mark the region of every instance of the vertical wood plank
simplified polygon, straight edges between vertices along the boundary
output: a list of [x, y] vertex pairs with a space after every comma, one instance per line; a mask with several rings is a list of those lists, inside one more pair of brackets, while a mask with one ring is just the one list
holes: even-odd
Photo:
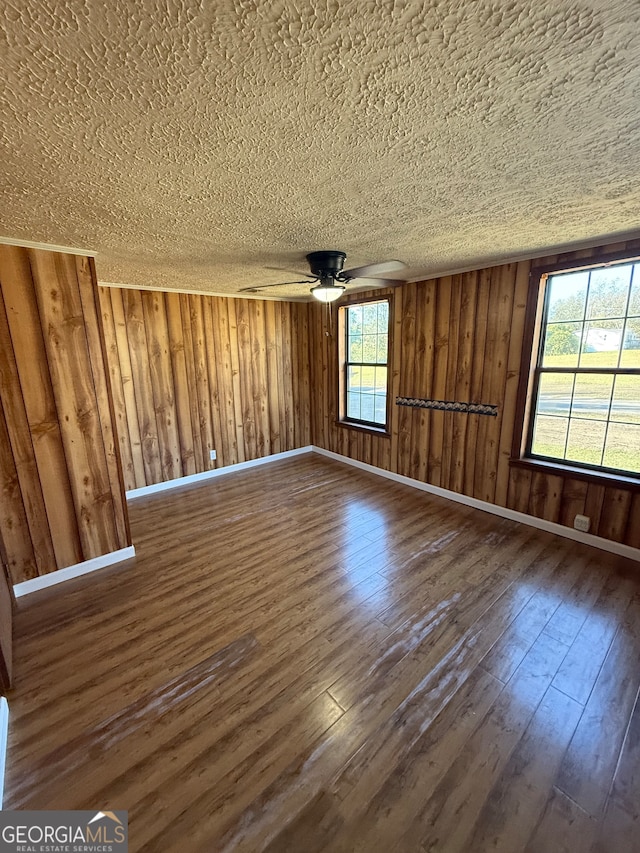
[[168, 341], [171, 363], [171, 373], [174, 384], [174, 393], [180, 456], [180, 465], [183, 475], [187, 476], [197, 473], [195, 460], [194, 445], [194, 432], [192, 418], [191, 399], [189, 393], [189, 383], [187, 373], [186, 358], [180, 297], [177, 293], [170, 294], [166, 292], [165, 299]]
[[[291, 449], [295, 447], [294, 411], [294, 397], [303, 393], [298, 384], [299, 377], [297, 371], [294, 375], [292, 355], [293, 351], [292, 326], [292, 310], [298, 310], [292, 303], [282, 304], [281, 310], [282, 314], [282, 352], [283, 373], [288, 379], [285, 389], [285, 408], [284, 413], [286, 428], [286, 449]], [[311, 312], [314, 306], [307, 306], [307, 310]], [[318, 406], [313, 406], [315, 412]]]
[[208, 469], [204, 456], [200, 418], [200, 408], [198, 402], [198, 391], [196, 373], [196, 362], [193, 341], [192, 303], [189, 295], [180, 294], [179, 298], [185, 359], [185, 364], [192, 434], [194, 458], [194, 465], [197, 473]]
[[240, 350], [237, 313], [237, 307], [242, 300], [230, 300], [228, 304], [230, 345], [230, 355], [232, 371], [231, 379], [233, 396], [236, 434], [236, 443], [239, 463], [248, 458], [246, 449], [245, 434], [245, 426], [243, 416], [243, 408], [242, 387], [240, 371]]
[[[490, 270], [483, 270], [479, 272], [476, 305], [476, 314], [473, 341], [473, 347], [470, 388], [470, 403], [484, 403], [482, 395], [482, 386], [485, 367], [486, 347], [490, 292]], [[465, 457], [467, 464], [465, 465], [463, 491], [467, 496], [473, 496], [475, 491], [475, 480], [478, 451], [478, 434], [479, 426], [483, 416], [469, 414], [465, 445]]]
[[53, 571], [57, 564], [30, 430], [19, 380], [17, 367], [10, 336], [4, 301], [0, 291], [0, 395], [3, 410], [3, 428], [6, 433], [2, 443], [3, 521], [2, 528], [5, 532], [5, 543], [12, 576], [26, 578]]
[[151, 376], [141, 293], [134, 290], [124, 290], [122, 294], [131, 367], [132, 384], [139, 428], [141, 452], [145, 476], [145, 485], [163, 482], [163, 475], [159, 452], [158, 431], [152, 389]]
[[[448, 276], [438, 280], [435, 329], [434, 371], [432, 387], [433, 398], [442, 400], [446, 399], [447, 387], [447, 376], [449, 364], [449, 329], [452, 291], [452, 278]], [[443, 452], [445, 440], [445, 423], [444, 412], [434, 410], [431, 422], [431, 437], [429, 451], [428, 473], [429, 481], [432, 485], [440, 486], [442, 482], [443, 470]]]
[[135, 480], [135, 487], [141, 487], [149, 484], [145, 470], [143, 449], [139, 416], [139, 408], [137, 403], [127, 323], [127, 313], [128, 307], [123, 298], [123, 291], [112, 289], [111, 297], [118, 354], [120, 363], [123, 391], [126, 409]]
[[148, 362], [158, 439], [158, 449], [163, 481], [169, 481], [182, 475], [181, 457], [174, 394], [174, 378], [172, 372], [164, 293], [146, 291], [141, 294], [146, 337]]
[[[437, 279], [417, 285], [416, 314], [416, 340], [414, 365], [415, 392], [418, 397], [427, 399], [431, 397], [434, 366], [435, 342], [435, 319], [437, 292]], [[412, 424], [411, 449], [413, 476], [424, 483], [428, 480], [428, 468], [431, 422], [432, 415], [429, 410], [419, 409], [413, 413]]]
[[521, 366], [521, 353], [529, 280], [530, 262], [523, 262], [516, 265], [509, 340], [509, 345], [504, 382], [501, 424], [496, 477], [495, 503], [501, 506], [506, 506], [509, 477], [509, 462], [512, 447], [517, 395]]
[[217, 375], [218, 397], [218, 403], [220, 407], [220, 426], [222, 438], [220, 450], [217, 460], [218, 466], [238, 463], [238, 455], [233, 396], [231, 353], [228, 304], [229, 300], [217, 299], [214, 326], [215, 333], [213, 343]]
[[[218, 368], [216, 361], [216, 352], [215, 339], [218, 335], [216, 322], [218, 299], [202, 297], [201, 302], [204, 318], [204, 328], [206, 348], [206, 361], [211, 419], [211, 444], [208, 450], [222, 450], [223, 444], [223, 435], [222, 424], [223, 420]], [[213, 463], [210, 459], [206, 460], [207, 467], [212, 467]]]
[[26, 514], [3, 408], [0, 405], [0, 526], [6, 550], [8, 567], [14, 584], [37, 576], [42, 573], [56, 569], [55, 556], [51, 545], [51, 560], [49, 564], [38, 565]]
[[632, 495], [629, 490], [608, 487], [605, 491], [600, 519], [597, 529], [599, 535], [614, 541], [623, 542], [624, 540], [631, 507]]
[[84, 560], [116, 550], [120, 547], [115, 522], [113, 499], [107, 466], [106, 451], [100, 424], [100, 418], [91, 369], [88, 345], [74, 256], [29, 250], [37, 299], [43, 327], [47, 330], [45, 342], [54, 393], [82, 546]]
[[255, 419], [255, 413], [251, 367], [252, 355], [249, 314], [249, 300], [236, 300], [236, 307], [238, 346], [238, 354], [240, 370], [240, 381], [242, 413], [241, 421], [243, 425], [245, 458], [254, 460], [258, 455], [258, 443]]
[[485, 371], [483, 379], [483, 392], [484, 402], [498, 406], [498, 414], [497, 418], [483, 417], [478, 434], [478, 443], [482, 450], [481, 462], [474, 483], [476, 497], [494, 503], [496, 485], [500, 431], [502, 427], [503, 415], [503, 398], [509, 348], [510, 328], [514, 290], [513, 282], [515, 273], [515, 265], [509, 264], [493, 269], [492, 276], [490, 310], [486, 351], [490, 359], [490, 369]]
[[[448, 359], [444, 398], [448, 401], [454, 401], [458, 399], [456, 395], [457, 385], [458, 366], [457, 362], [462, 294], [462, 275], [453, 275], [451, 279], [451, 298], [449, 312], [448, 351]], [[452, 460], [452, 446], [454, 431], [461, 418], [466, 420], [467, 415], [453, 412], [445, 412], [443, 419], [443, 438], [442, 465], [440, 481], [441, 487], [450, 488]]]
[[98, 300], [97, 281], [93, 259], [75, 255], [75, 263], [87, 338], [89, 359], [98, 409], [99, 424], [104, 443], [107, 471], [113, 503], [114, 520], [120, 549], [131, 545], [131, 539], [119, 442], [115, 431], [116, 419], [114, 402], [107, 362], [105, 334]]
[[[457, 358], [455, 373], [455, 387], [454, 400], [469, 402], [471, 398], [472, 361], [477, 293], [477, 272], [465, 274], [462, 278], [462, 288], [461, 292]], [[466, 437], [471, 415], [464, 415], [454, 418], [452, 427], [451, 460], [448, 488], [463, 494], [465, 469], [467, 465], [472, 464], [466, 453]]]
[[265, 304], [262, 300], [250, 300], [250, 329], [253, 355], [251, 365], [253, 380], [253, 391], [258, 455], [262, 457], [270, 453], [269, 442], [269, 428], [266, 359], [266, 334], [264, 310]]
[[190, 306], [190, 324], [193, 348], [196, 388], [197, 395], [196, 399], [198, 416], [197, 422], [201, 440], [203, 470], [207, 470], [209, 466], [209, 450], [214, 448], [214, 440], [212, 426], [209, 380], [205, 334], [203, 302], [205, 298], [189, 294], [188, 298]]
[[585, 503], [585, 515], [589, 517], [591, 521], [590, 531], [595, 531], [599, 530], [605, 495], [605, 487], [594, 483], [589, 483]]
[[630, 547], [640, 548], [640, 493], [633, 494], [633, 496], [628, 518], [626, 534], [625, 540], [625, 544], [632, 546]]
[[[309, 316], [308, 305], [304, 303], [295, 303], [295, 311], [297, 319], [297, 341], [296, 350], [299, 354], [297, 370], [300, 404], [298, 418], [300, 433], [296, 447], [306, 446], [310, 444], [311, 396], [309, 373]], [[330, 339], [334, 354], [330, 393], [330, 405], [333, 412], [332, 421], [334, 426], [338, 416], [336, 408], [337, 392], [337, 381], [335, 353], [335, 337], [337, 333], [337, 306], [332, 305], [332, 334]]]
[[[120, 356], [118, 350], [112, 297], [119, 298], [119, 292], [113, 288], [101, 287], [98, 291], [105, 339], [106, 353], [106, 360], [111, 379], [111, 386], [114, 408], [114, 426], [120, 450], [120, 457], [125, 489], [130, 490], [136, 488], [136, 477], [132, 449], [133, 424], [129, 425], [129, 416], [125, 400]], [[137, 431], [137, 413], [135, 419], [135, 427]], [[125, 339], [126, 348], [128, 358], [128, 346]], [[138, 435], [138, 451], [139, 449], [139, 433]], [[144, 485], [143, 481], [138, 485]]]
[[40, 512], [34, 522], [48, 527], [51, 535], [57, 568], [72, 565], [83, 560], [79, 529], [60, 428], [28, 253], [25, 249], [0, 245], [0, 278], [19, 383], [12, 393], [22, 395], [33, 446], [33, 451], [46, 512], [46, 522]]
[[511, 509], [524, 513], [529, 512], [529, 504], [532, 476], [531, 471], [517, 467], [513, 467], [510, 472], [510, 477], [507, 501], [507, 506]]
[[276, 302], [266, 301], [264, 307], [266, 350], [266, 378], [268, 390], [268, 444], [270, 453], [279, 453], [282, 449], [280, 430], [280, 411], [281, 385], [283, 378], [279, 369], [278, 358], [278, 348], [276, 332]]
[[[400, 327], [395, 337], [400, 340], [397, 354], [399, 358], [399, 395], [403, 397], [417, 397], [420, 389], [416, 388], [415, 365], [415, 359], [413, 355], [413, 349], [415, 345], [416, 335], [417, 284], [411, 283], [403, 287], [402, 313], [399, 319]], [[398, 431], [396, 457], [397, 473], [406, 476], [410, 476], [411, 468], [411, 455], [414, 411], [409, 407], [401, 406], [398, 413]]]

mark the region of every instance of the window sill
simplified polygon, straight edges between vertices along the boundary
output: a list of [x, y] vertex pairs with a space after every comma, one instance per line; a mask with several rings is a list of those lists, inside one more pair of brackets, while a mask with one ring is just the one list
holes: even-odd
[[339, 427], [353, 429], [357, 431], [366, 433], [382, 437], [386, 437], [390, 438], [391, 434], [388, 430], [382, 427], [378, 428], [371, 426], [364, 425], [347, 421], [336, 421], [336, 425]]
[[529, 458], [513, 458], [509, 460], [510, 466], [536, 471], [551, 475], [586, 481], [613, 488], [623, 488], [633, 492], [640, 492], [640, 479], [624, 474], [615, 474], [611, 472], [601, 472], [549, 461]]

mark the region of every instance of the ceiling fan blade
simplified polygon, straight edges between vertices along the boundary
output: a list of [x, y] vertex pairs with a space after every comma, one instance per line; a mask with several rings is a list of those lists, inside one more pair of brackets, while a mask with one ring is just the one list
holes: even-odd
[[311, 279], [315, 279], [315, 276], [311, 273], [307, 273], [303, 271], [296, 269], [280, 267], [275, 267], [267, 266], [263, 269], [271, 270], [291, 274], [306, 276]]
[[366, 278], [358, 276], [357, 278], [351, 278], [350, 275], [347, 281], [347, 285], [357, 285], [358, 289], [362, 290], [368, 287], [377, 288], [394, 287], [405, 283], [405, 280], [376, 278]]
[[306, 285], [318, 280], [316, 278], [302, 280], [292, 281], [261, 285], [255, 285], [239, 289], [239, 292], [257, 292], [263, 289], [273, 287], [278, 287], [290, 285], [304, 284]]
[[360, 267], [344, 270], [342, 275], [351, 279], [355, 278], [372, 277], [389, 273], [396, 272], [406, 269], [406, 265], [402, 262], [398, 260], [390, 260], [379, 263], [366, 265]]

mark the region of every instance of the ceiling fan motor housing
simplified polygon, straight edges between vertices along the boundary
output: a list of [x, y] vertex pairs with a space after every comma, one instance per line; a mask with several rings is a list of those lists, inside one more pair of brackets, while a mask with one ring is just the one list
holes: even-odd
[[312, 252], [306, 255], [312, 274], [321, 279], [330, 278], [334, 279], [338, 277], [342, 271], [346, 257], [346, 253], [339, 251], [329, 250]]

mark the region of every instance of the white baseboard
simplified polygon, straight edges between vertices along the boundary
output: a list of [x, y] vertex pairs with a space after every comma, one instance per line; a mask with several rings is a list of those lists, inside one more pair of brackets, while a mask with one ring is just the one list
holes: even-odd
[[6, 698], [0, 696], [0, 811], [3, 806], [4, 784], [8, 735], [8, 715], [9, 717], [8, 704]]
[[581, 532], [563, 525], [503, 507], [423, 482], [352, 459], [316, 446], [311, 446], [314, 452], [360, 469], [412, 487], [498, 516], [512, 520], [576, 541], [640, 562], [640, 549], [590, 534]]
[[132, 500], [144, 496], [176, 488], [234, 472], [266, 464], [313, 451], [312, 446], [308, 445], [303, 447], [222, 467], [208, 471], [182, 477], [163, 482], [126, 491], [126, 500]]
[[110, 565], [130, 559], [135, 556], [135, 549], [133, 545], [125, 548], [94, 558], [85, 561], [14, 585], [13, 589], [15, 597], [20, 597], [106, 567]]

